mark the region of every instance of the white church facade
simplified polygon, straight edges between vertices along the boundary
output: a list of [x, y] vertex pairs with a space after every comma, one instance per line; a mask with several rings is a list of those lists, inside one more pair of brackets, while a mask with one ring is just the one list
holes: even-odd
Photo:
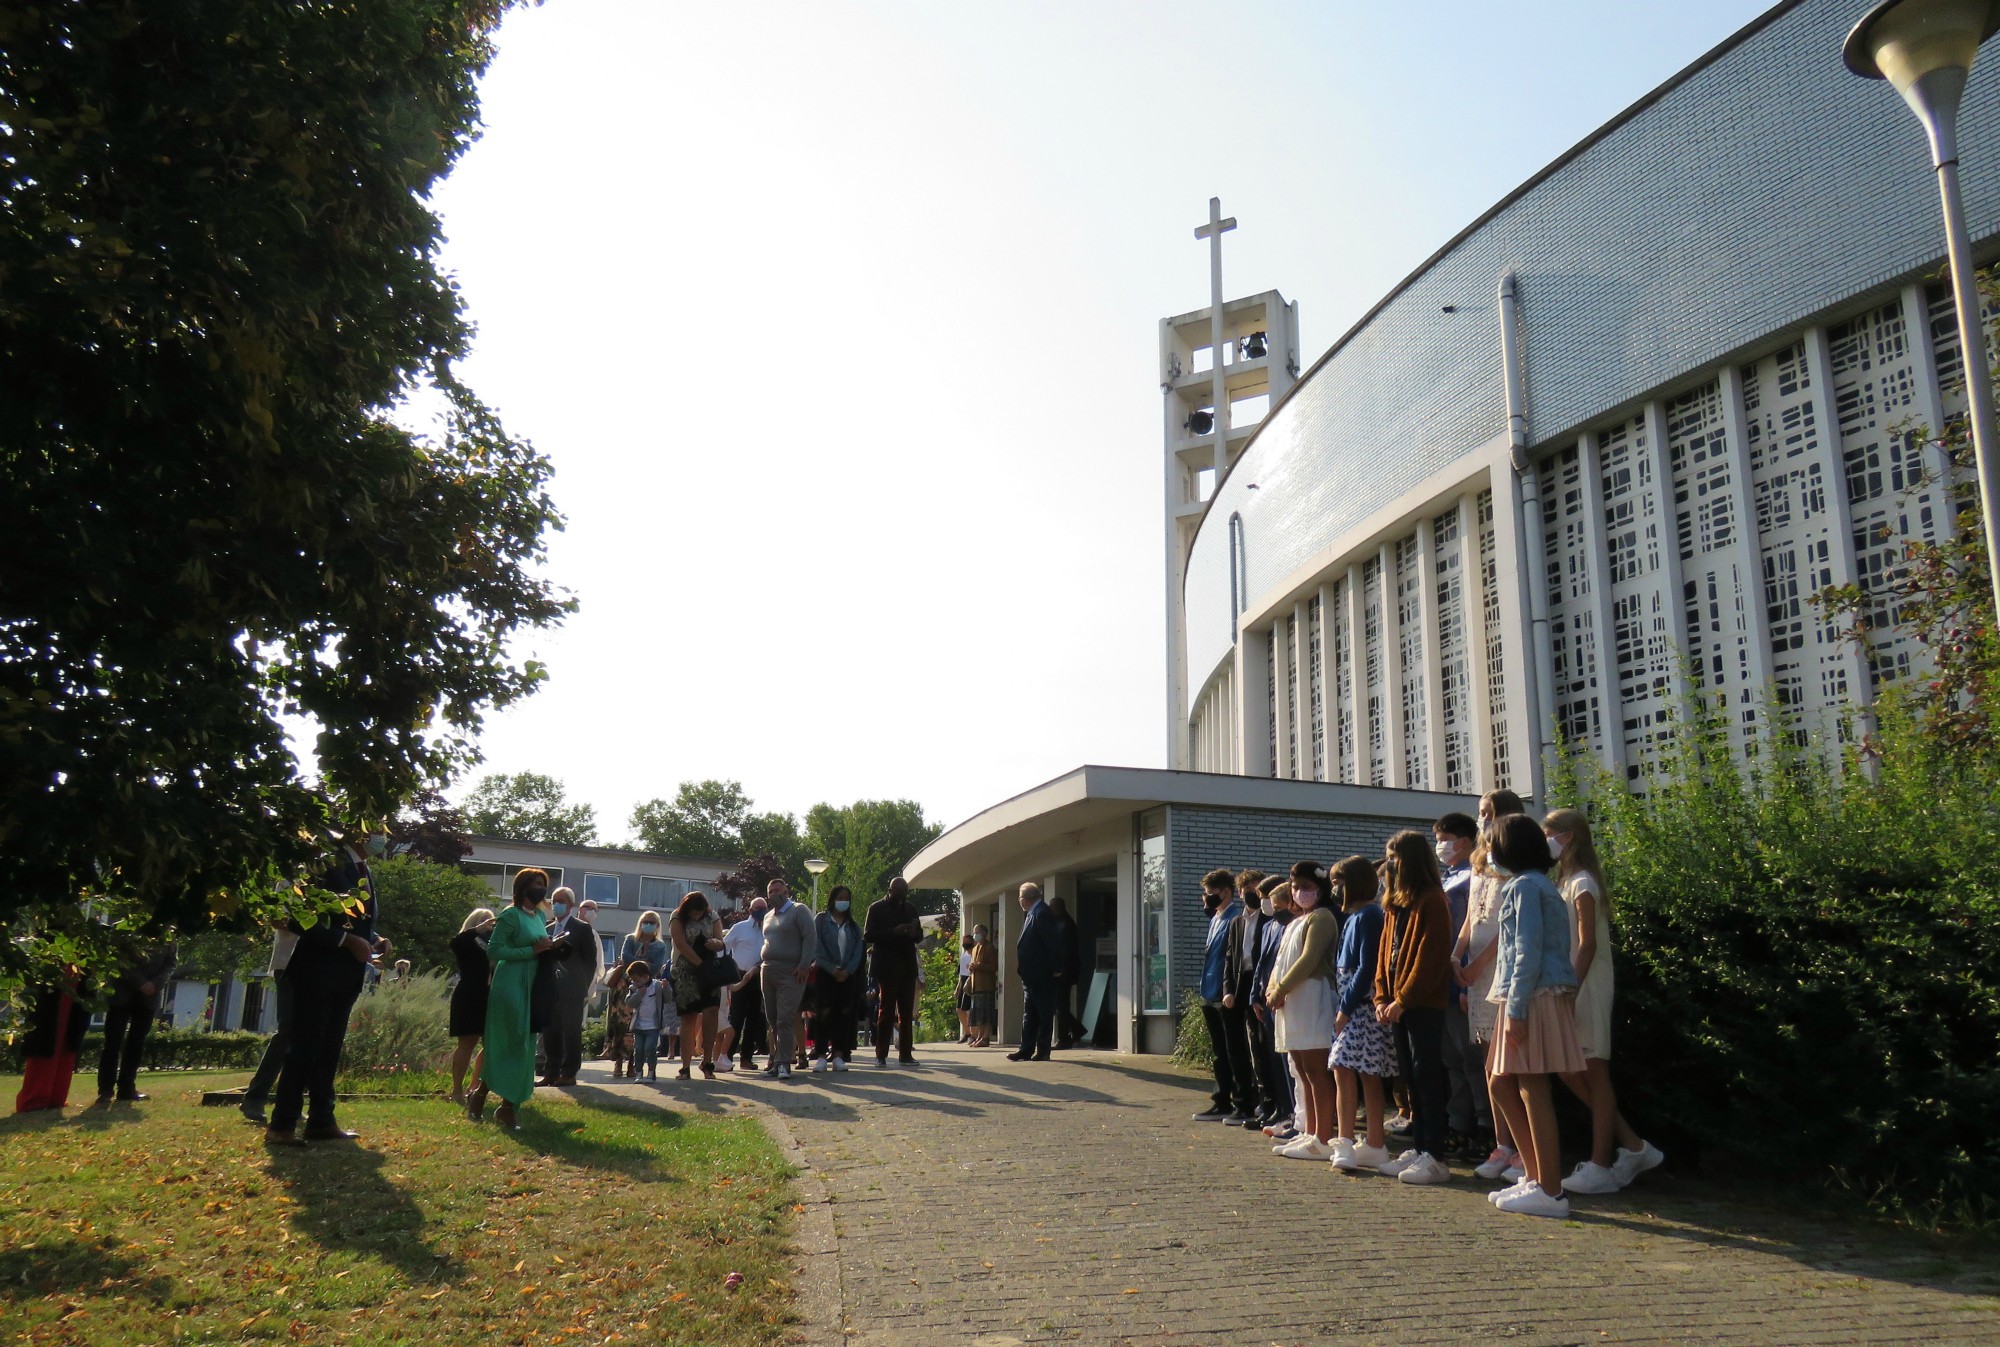
[[[1963, 364], [1929, 165], [1916, 122], [1890, 91], [1841, 70], [1840, 41], [1858, 13], [1850, 0], [1796, 0], [1774, 7], [1580, 143], [1452, 238], [1310, 365], [1299, 367], [1298, 309], [1275, 292], [1224, 301], [1218, 253], [1231, 222], [1210, 209], [1211, 306], [1162, 321], [1168, 708], [1165, 772], [1086, 768], [991, 809], [940, 837], [910, 865], [911, 883], [961, 888], [969, 918], [1007, 920], [1006, 890], [1029, 878], [1095, 895], [1086, 943], [1105, 977], [1099, 1044], [1148, 1052], [1171, 1043], [1171, 1016], [1199, 971], [1199, 877], [1206, 868], [1334, 858], [1503, 786], [1536, 799], [1559, 741], [1631, 782], [1644, 781], [1673, 716], [1693, 693], [1718, 706], [1743, 744], [1771, 732], [1770, 709], [1827, 733], [1926, 660], [1887, 594], [1910, 540], [1937, 540], [1956, 527], [1936, 442], [1913, 432], [1963, 413]], [[1967, 211], [1980, 260], [1992, 258], [2000, 218], [2000, 62], [1974, 70], [1961, 122]], [[1829, 585], [1857, 585], [1871, 600], [1866, 650], [1812, 602]]]

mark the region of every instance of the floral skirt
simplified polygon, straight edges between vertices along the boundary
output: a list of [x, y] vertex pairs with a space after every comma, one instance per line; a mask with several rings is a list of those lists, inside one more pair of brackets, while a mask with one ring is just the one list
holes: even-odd
[[[1392, 1028], [1378, 1021], [1372, 1002], [1364, 1002], [1358, 1006], [1334, 1041], [1330, 1060], [1332, 1065], [1370, 1076], [1389, 1077], [1398, 1073]], [[1357, 975], [1351, 972], [1340, 976], [1336, 998], [1336, 1007], [1345, 996]]]

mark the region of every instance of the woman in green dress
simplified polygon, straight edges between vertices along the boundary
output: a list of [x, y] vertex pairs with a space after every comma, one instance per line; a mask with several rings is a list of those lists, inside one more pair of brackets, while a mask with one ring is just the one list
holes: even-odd
[[486, 953], [493, 970], [485, 1027], [485, 1061], [483, 1082], [467, 1101], [467, 1113], [475, 1120], [481, 1119], [489, 1089], [499, 1094], [502, 1101], [495, 1120], [510, 1130], [518, 1126], [517, 1109], [533, 1092], [535, 1047], [530, 1020], [530, 1003], [536, 968], [536, 956], [551, 946], [540, 908], [550, 884], [546, 872], [532, 868], [518, 871], [513, 883], [513, 905], [500, 915], [488, 941]]

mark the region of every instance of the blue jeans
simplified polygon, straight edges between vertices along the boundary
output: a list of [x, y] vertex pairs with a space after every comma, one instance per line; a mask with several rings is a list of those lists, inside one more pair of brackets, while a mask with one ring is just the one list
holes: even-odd
[[660, 1029], [635, 1029], [633, 1030], [632, 1069], [635, 1078], [641, 1066], [646, 1068], [649, 1075], [656, 1074], [659, 1049]]

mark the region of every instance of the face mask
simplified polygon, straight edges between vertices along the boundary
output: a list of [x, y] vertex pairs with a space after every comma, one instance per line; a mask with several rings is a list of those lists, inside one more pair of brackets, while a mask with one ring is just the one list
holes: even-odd
[[987, 940], [987, 936], [984, 934], [977, 934], [974, 938], [975, 944], [984, 944]]
[[558, 917], [565, 917], [569, 914], [570, 908], [569, 904], [562, 902], [556, 902], [553, 906], [553, 910]]
[[1510, 877], [1515, 873], [1510, 869], [1496, 861], [1491, 863], [1491, 867], [1495, 874], [1502, 877]]
[[1435, 852], [1440, 863], [1447, 866], [1451, 864], [1451, 857], [1456, 845], [1451, 842], [1438, 842], [1435, 847]]
[[1547, 844], [1550, 855], [1553, 860], [1559, 860], [1563, 854], [1564, 842], [1559, 836], [1550, 835], [1547, 839]]
[[851, 906], [851, 902], [844, 900], [836, 900], [833, 905], [835, 911], [844, 913], [849, 911]]
[[650, 922], [641, 923], [640, 929], [642, 933], [649, 935], [656, 933], [657, 927], [656, 923]]
[[1477, 826], [1479, 834], [1482, 840], [1491, 841], [1495, 826], [1494, 819], [1480, 819]]
[[1260, 911], [1263, 916], [1268, 917], [1275, 915], [1276, 908], [1273, 900], [1267, 897], [1261, 900]]
[[1319, 895], [1315, 889], [1294, 894], [1294, 904], [1301, 911], [1311, 911], [1318, 905]]

